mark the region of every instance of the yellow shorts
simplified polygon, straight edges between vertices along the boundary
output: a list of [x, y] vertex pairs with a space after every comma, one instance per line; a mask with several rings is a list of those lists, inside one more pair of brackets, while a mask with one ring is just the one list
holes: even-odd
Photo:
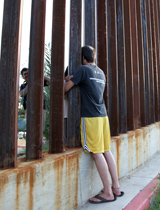
[[81, 138], [82, 144], [84, 151], [88, 152], [97, 153], [103, 153], [106, 151], [110, 151], [110, 147], [111, 141], [110, 131], [109, 120], [107, 116], [105, 117], [97, 117], [81, 118]]

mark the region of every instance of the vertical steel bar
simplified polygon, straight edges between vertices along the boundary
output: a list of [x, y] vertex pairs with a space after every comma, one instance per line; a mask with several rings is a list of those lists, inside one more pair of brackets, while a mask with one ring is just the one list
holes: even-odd
[[141, 115], [140, 116], [141, 126], [145, 126], [146, 124], [146, 115], [145, 92], [145, 80], [144, 63], [144, 51], [143, 47], [144, 43], [143, 38], [143, 33], [142, 18], [141, 1], [142, 0], [137, 0], [136, 2], [136, 6], [137, 22], [137, 26], [138, 44], [138, 55], [139, 73], [140, 91], [140, 111]]
[[108, 85], [109, 107], [109, 116], [111, 128], [111, 135], [115, 135], [114, 136], [119, 134], [119, 103], [118, 84], [118, 63], [117, 44], [117, 36], [116, 7], [116, 1], [114, 0], [112, 1], [108, 0], [107, 3], [107, 21], [108, 27], [107, 25], [108, 33]]
[[132, 130], [134, 129], [133, 118], [133, 109], [134, 105], [133, 96], [133, 75], [131, 62], [131, 39], [130, 22], [130, 18], [129, 1], [127, 0], [123, 0], [124, 10], [124, 28], [125, 46], [125, 59], [126, 73], [126, 77], [127, 95], [127, 130]]
[[21, 0], [5, 0], [4, 3], [3, 28], [2, 31], [1, 58], [0, 63], [0, 143], [1, 147], [0, 152], [0, 168], [4, 168], [15, 167], [17, 163], [17, 128], [18, 120], [17, 122], [18, 112], [18, 83], [19, 71], [18, 66], [19, 48], [18, 44], [19, 44], [20, 25], [21, 13]]
[[[107, 9], [106, 4], [106, 0], [102, 0], [101, 2], [97, 0], [97, 65], [103, 70], [106, 77], [106, 82], [108, 78], [107, 76], [108, 74], [107, 59], [107, 26], [106, 11]], [[108, 110], [108, 94], [107, 92], [108, 88], [108, 84], [107, 82], [104, 94], [104, 100], [107, 108]]]
[[[77, 1], [78, 0], [71, 0], [70, 21], [70, 45], [69, 66], [69, 74], [73, 74], [76, 69], [81, 63], [81, 12], [82, 4], [81, 0]], [[76, 87], [72, 88], [69, 92], [68, 99], [69, 110], [68, 115], [68, 147], [78, 147], [81, 145], [80, 140], [80, 92], [79, 88], [75, 86]]]
[[123, 1], [121, 0], [116, 0], [116, 4], [117, 10], [116, 8], [117, 14], [117, 41], [118, 59], [118, 75], [119, 93], [119, 132], [121, 133], [125, 133], [127, 130], [127, 112], [126, 95], [126, 71], [125, 66], [124, 47], [124, 32], [123, 28], [124, 24], [123, 25], [124, 20], [123, 15]]
[[44, 81], [43, 77], [44, 71], [43, 73], [44, 67], [44, 45], [45, 23], [45, 16], [46, 4], [46, 0], [36, 0], [32, 1], [31, 24], [30, 43], [29, 66], [28, 84], [27, 105], [27, 130], [26, 153], [26, 159], [28, 160], [42, 158], [42, 140], [43, 134], [42, 136], [43, 125], [42, 121], [43, 113], [43, 87]]
[[94, 47], [95, 49], [96, 45], [95, 30], [96, 30], [95, 27], [95, 22], [96, 24], [95, 17], [95, 0], [85, 0], [85, 45], [90, 45]]
[[[159, 105], [160, 103], [160, 4], [159, 0], [156, 0], [156, 6], [155, 6], [157, 10], [157, 27], [158, 39], [158, 43], [159, 55], [157, 59], [158, 61], [158, 85], [159, 99]], [[160, 110], [159, 112], [159, 122], [160, 120]]]
[[[146, 10], [146, 2], [145, 0], [141, 0], [141, 5], [142, 21], [142, 26], [143, 32], [142, 36], [143, 44], [143, 50], [142, 50], [144, 57], [143, 55], [144, 61], [144, 69], [145, 83], [144, 81], [145, 87], [145, 111], [146, 121], [146, 125], [150, 124], [149, 123], [149, 118], [150, 96], [150, 87], [149, 76], [148, 59], [148, 52], [147, 35], [147, 27]], [[142, 127], [143, 125], [144, 120], [142, 118]], [[143, 81], [140, 81], [141, 85], [143, 84]], [[140, 74], [140, 79], [142, 80], [141, 76]], [[142, 108], [141, 111], [142, 113]], [[141, 62], [140, 60], [139, 62]], [[141, 75], [141, 72], [140, 73]]]
[[152, 25], [151, 23], [152, 29], [152, 35], [153, 51], [153, 60], [154, 76], [154, 85], [155, 101], [155, 121], [158, 122], [159, 120], [159, 112], [160, 114], [159, 105], [159, 96], [158, 79], [158, 75], [159, 59], [158, 61], [159, 53], [158, 41], [159, 37], [158, 35], [157, 18], [158, 14], [157, 13], [157, 7], [156, 0], [152, 0], [151, 3], [151, 19]]
[[146, 0], [146, 9], [147, 25], [147, 37], [148, 53], [148, 61], [149, 67], [148, 65], [149, 69], [150, 89], [150, 99], [149, 106], [150, 104], [149, 111], [149, 122], [150, 124], [155, 122], [154, 105], [154, 84], [153, 67], [153, 56], [152, 43], [152, 39], [151, 24], [150, 7], [150, 1], [148, 0]]
[[50, 133], [49, 146], [50, 144], [49, 151], [50, 153], [61, 152], [63, 152], [63, 131], [64, 127], [63, 122], [63, 111], [64, 89], [64, 84], [63, 86], [64, 80], [64, 50], [65, 44], [64, 46], [65, 28], [65, 10], [66, 0], [60, 0], [58, 1], [53, 1], [53, 16], [52, 37], [52, 48], [51, 69], [51, 78], [50, 99]]
[[131, 39], [131, 48], [132, 62], [133, 80], [133, 87], [134, 105], [133, 109], [134, 111], [134, 115], [133, 113], [134, 119], [133, 118], [134, 123], [134, 129], [136, 129], [140, 127], [141, 126], [140, 115], [140, 95], [139, 78], [139, 73], [138, 50], [138, 45], [137, 38], [138, 40], [137, 27], [136, 9], [136, 3], [137, 1], [130, 0], [130, 14], [131, 20], [130, 18]]

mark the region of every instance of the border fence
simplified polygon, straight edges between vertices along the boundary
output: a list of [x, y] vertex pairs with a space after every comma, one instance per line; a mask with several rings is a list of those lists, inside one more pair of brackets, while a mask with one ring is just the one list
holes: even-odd
[[[104, 72], [107, 79], [106, 89], [104, 94], [104, 98], [108, 112], [112, 136], [116, 136], [122, 133], [142, 127], [160, 121], [160, 0], [84, 0], [70, 0], [70, 28], [69, 61], [69, 71], [71, 75], [81, 63], [81, 55], [82, 37], [84, 41], [83, 45], [91, 45], [96, 48], [97, 54], [97, 64]], [[0, 168], [9, 168], [16, 167], [17, 163], [17, 134], [19, 75], [19, 60], [21, 40], [22, 0], [4, 0], [3, 26], [2, 31], [0, 70]], [[32, 0], [29, 60], [28, 98], [27, 119], [26, 160], [29, 160], [42, 158], [42, 125], [44, 56], [45, 21], [46, 5], [46, 0]], [[63, 130], [64, 68], [65, 30], [65, 16], [66, 0], [53, 0], [53, 7], [52, 39], [51, 60], [50, 112], [49, 153], [56, 153], [63, 152]], [[72, 148], [76, 147], [80, 147], [80, 93], [78, 87], [74, 87], [69, 93], [68, 140], [68, 147]], [[83, 6], [84, 12], [81, 11]]]

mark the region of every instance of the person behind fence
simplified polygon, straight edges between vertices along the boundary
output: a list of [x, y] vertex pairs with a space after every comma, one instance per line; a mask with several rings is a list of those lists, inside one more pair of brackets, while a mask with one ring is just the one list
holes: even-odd
[[[66, 93], [64, 96], [64, 141], [63, 142], [66, 147], [67, 144], [67, 125], [68, 111], [68, 97]], [[69, 79], [68, 76], [68, 65], [66, 69], [65, 68], [64, 77], [64, 86], [65, 84]]]
[[[24, 68], [21, 70], [21, 74], [24, 80], [24, 83], [20, 86], [20, 90], [19, 93], [22, 98], [22, 102], [21, 102], [25, 111], [25, 118], [27, 118], [27, 100], [28, 84], [28, 74], [29, 70], [28, 68]], [[43, 132], [45, 128], [46, 114], [45, 99], [45, 95], [44, 93], [43, 106]], [[49, 78], [45, 76], [44, 77], [44, 86], [49, 86], [50, 84], [50, 78]]]
[[[68, 96], [66, 93], [64, 96], [64, 140], [63, 142], [65, 147], [67, 144], [67, 128], [68, 114]], [[67, 67], [65, 70], [64, 75], [64, 85], [65, 87], [65, 83], [70, 80], [73, 76], [71, 75], [69, 75], [68, 66]]]
[[[113, 156], [110, 150], [111, 138], [110, 133], [109, 120], [107, 114], [106, 108], [104, 103], [103, 96], [104, 91], [106, 82], [106, 78], [103, 72], [99, 67], [95, 65], [96, 53], [95, 49], [90, 46], [83, 46], [82, 49], [82, 65], [76, 69], [74, 73], [72, 78], [65, 84], [65, 92], [69, 91], [74, 85], [79, 85], [81, 92], [81, 138], [82, 144], [84, 151], [91, 153], [102, 181], [104, 187], [101, 193], [89, 199], [89, 202], [96, 204], [115, 201], [119, 197], [123, 196], [124, 192], [120, 191], [116, 164]], [[111, 176], [112, 181], [112, 185], [111, 187], [109, 172]]]

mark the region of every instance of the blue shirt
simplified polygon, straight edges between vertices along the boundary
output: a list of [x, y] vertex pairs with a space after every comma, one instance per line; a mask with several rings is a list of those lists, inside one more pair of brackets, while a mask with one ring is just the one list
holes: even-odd
[[106, 79], [104, 73], [100, 68], [95, 65], [89, 64], [91, 65], [83, 65], [76, 69], [71, 80], [75, 85], [79, 85], [81, 92], [81, 117], [102, 117], [107, 116], [107, 114], [105, 104], [103, 99], [103, 95], [105, 87]]

